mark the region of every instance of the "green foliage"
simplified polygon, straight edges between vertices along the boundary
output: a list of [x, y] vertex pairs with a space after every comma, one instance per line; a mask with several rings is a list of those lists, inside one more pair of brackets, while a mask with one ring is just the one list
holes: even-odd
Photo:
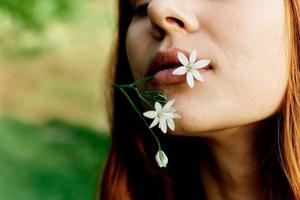
[[19, 199], [26, 200], [64, 200], [68, 199], [79, 200], [86, 200], [95, 199], [95, 195], [98, 188], [98, 182], [100, 173], [107, 154], [108, 144], [108, 137], [100, 134], [96, 131], [87, 128], [70, 125], [60, 121], [53, 121], [43, 126], [39, 127], [28, 125], [12, 119], [4, 118], [0, 118], [0, 172], [1, 176], [0, 183], [0, 199], [19, 200]]
[[[42, 53], [48, 53], [55, 49], [57, 45], [54, 41], [54, 39], [60, 36], [55, 36], [55, 29], [53, 32], [53, 27], [60, 25], [65, 26], [67, 21], [69, 23], [80, 18], [85, 6], [88, 1], [80, 0], [0, 0], [0, 51], [2, 56], [9, 59], [38, 57]], [[66, 23], [64, 25], [60, 22]]]
[[147, 91], [139, 89], [139, 94], [152, 105], [154, 106], [155, 102], [159, 102], [163, 104], [167, 103], [168, 100], [166, 96], [163, 92], [155, 90]]
[[80, 0], [0, 0], [0, 9], [10, 16], [14, 21], [14, 22], [18, 23], [26, 28], [37, 30], [42, 30], [51, 20], [55, 19], [57, 20], [68, 19], [76, 9], [76, 7], [80, 2]]

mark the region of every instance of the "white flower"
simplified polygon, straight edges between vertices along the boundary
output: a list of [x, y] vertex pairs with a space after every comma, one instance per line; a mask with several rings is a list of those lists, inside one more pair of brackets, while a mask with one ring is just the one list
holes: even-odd
[[187, 80], [188, 85], [192, 88], [194, 87], [194, 78], [199, 81], [203, 82], [204, 80], [202, 76], [197, 69], [203, 68], [207, 66], [210, 62], [210, 60], [204, 59], [197, 61], [196, 60], [196, 50], [193, 50], [191, 54], [190, 55], [189, 60], [182, 52], [178, 52], [178, 56], [177, 56], [179, 60], [183, 66], [181, 66], [175, 69], [172, 73], [174, 75], [180, 75], [187, 74], [186, 78]]
[[159, 167], [162, 168], [162, 167], [166, 167], [166, 166], [168, 162], [168, 158], [165, 153], [161, 150], [157, 151], [155, 158]]
[[155, 102], [155, 110], [148, 111], [143, 113], [144, 116], [151, 119], [154, 119], [149, 128], [151, 128], [158, 124], [159, 124], [159, 127], [163, 133], [166, 133], [167, 131], [167, 127], [169, 127], [173, 132], [175, 128], [175, 125], [173, 119], [176, 118], [180, 118], [180, 115], [174, 112], [176, 112], [176, 111], [173, 106], [175, 99], [172, 100], [168, 101], [162, 108], [162, 106], [159, 102]]

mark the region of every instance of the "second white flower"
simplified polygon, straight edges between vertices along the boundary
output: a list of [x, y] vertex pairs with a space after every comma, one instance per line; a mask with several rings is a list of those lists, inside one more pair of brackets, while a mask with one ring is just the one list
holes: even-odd
[[167, 131], [167, 127], [169, 127], [173, 132], [175, 128], [175, 125], [173, 119], [176, 118], [180, 118], [180, 115], [176, 113], [176, 111], [174, 107], [173, 106], [175, 99], [168, 101], [163, 107], [159, 102], [155, 102], [155, 110], [151, 110], [143, 113], [144, 116], [151, 119], [154, 119], [149, 128], [151, 128], [157, 125], [157, 123], [159, 127], [163, 133], [166, 133]]

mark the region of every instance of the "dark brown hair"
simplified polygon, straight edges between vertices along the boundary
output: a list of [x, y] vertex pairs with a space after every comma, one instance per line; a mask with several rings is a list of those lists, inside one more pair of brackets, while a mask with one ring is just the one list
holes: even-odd
[[[158, 135], [163, 147], [169, 158], [168, 167], [161, 169], [155, 164], [154, 156], [156, 152], [155, 141], [136, 115], [124, 96], [117, 90], [111, 90], [109, 102], [113, 102], [111, 113], [111, 147], [102, 180], [100, 196], [101, 200], [155, 200], [206, 199], [202, 190], [199, 174], [201, 167], [199, 161], [195, 158], [199, 152], [204, 152], [201, 139], [194, 137], [185, 137]], [[286, 16], [286, 34], [289, 46], [287, 50], [289, 59], [290, 75], [285, 99], [281, 110], [275, 115], [267, 119], [268, 128], [259, 142], [259, 146], [264, 154], [262, 164], [265, 184], [265, 199], [282, 200], [300, 199], [300, 74], [299, 69], [300, 29], [300, 2], [296, 0], [285, 0]], [[128, 0], [119, 0], [118, 32], [115, 68], [112, 68], [110, 85], [113, 82], [126, 84], [134, 81], [129, 66], [125, 49], [125, 40], [128, 27], [132, 17], [131, 8]], [[132, 94], [135, 102], [139, 102], [138, 98]]]

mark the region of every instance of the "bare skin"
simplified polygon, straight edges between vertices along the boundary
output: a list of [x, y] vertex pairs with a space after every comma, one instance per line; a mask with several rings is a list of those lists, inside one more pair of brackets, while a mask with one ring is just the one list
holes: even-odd
[[250, 125], [238, 128], [229, 129], [218, 132], [219, 136], [212, 139], [206, 139], [207, 148], [202, 158], [201, 163], [200, 177], [203, 185], [207, 200], [262, 200], [264, 191], [262, 181], [261, 171], [262, 161], [262, 157], [257, 139], [259, 136], [260, 130], [264, 130], [264, 125], [261, 123], [255, 123]]
[[215, 67], [213, 72], [204, 76], [205, 83], [197, 83], [192, 90], [185, 84], [164, 84], [156, 86], [161, 90], [171, 99], [175, 98], [175, 106], [182, 118], [176, 121], [176, 130], [170, 134], [185, 136], [197, 136], [203, 139], [206, 145], [206, 151], [202, 153], [200, 174], [207, 200], [258, 200], [263, 199], [264, 186], [262, 184], [262, 173], [261, 164], [263, 157], [258, 144], [262, 134], [266, 133], [266, 124], [265, 120], [277, 113], [281, 106], [287, 84], [288, 70], [286, 66], [285, 50], [283, 34], [284, 14], [284, 0], [230, 0], [226, 1], [190, 0], [132, 0], [131, 3], [133, 8], [143, 4], [147, 5], [145, 10], [139, 15], [134, 16], [129, 26], [126, 41], [126, 49], [130, 66], [135, 79], [140, 79], [144, 77], [150, 62], [156, 52], [161, 51], [166, 51], [173, 48], [182, 48], [190, 52], [195, 48], [201, 57], [211, 59]]

